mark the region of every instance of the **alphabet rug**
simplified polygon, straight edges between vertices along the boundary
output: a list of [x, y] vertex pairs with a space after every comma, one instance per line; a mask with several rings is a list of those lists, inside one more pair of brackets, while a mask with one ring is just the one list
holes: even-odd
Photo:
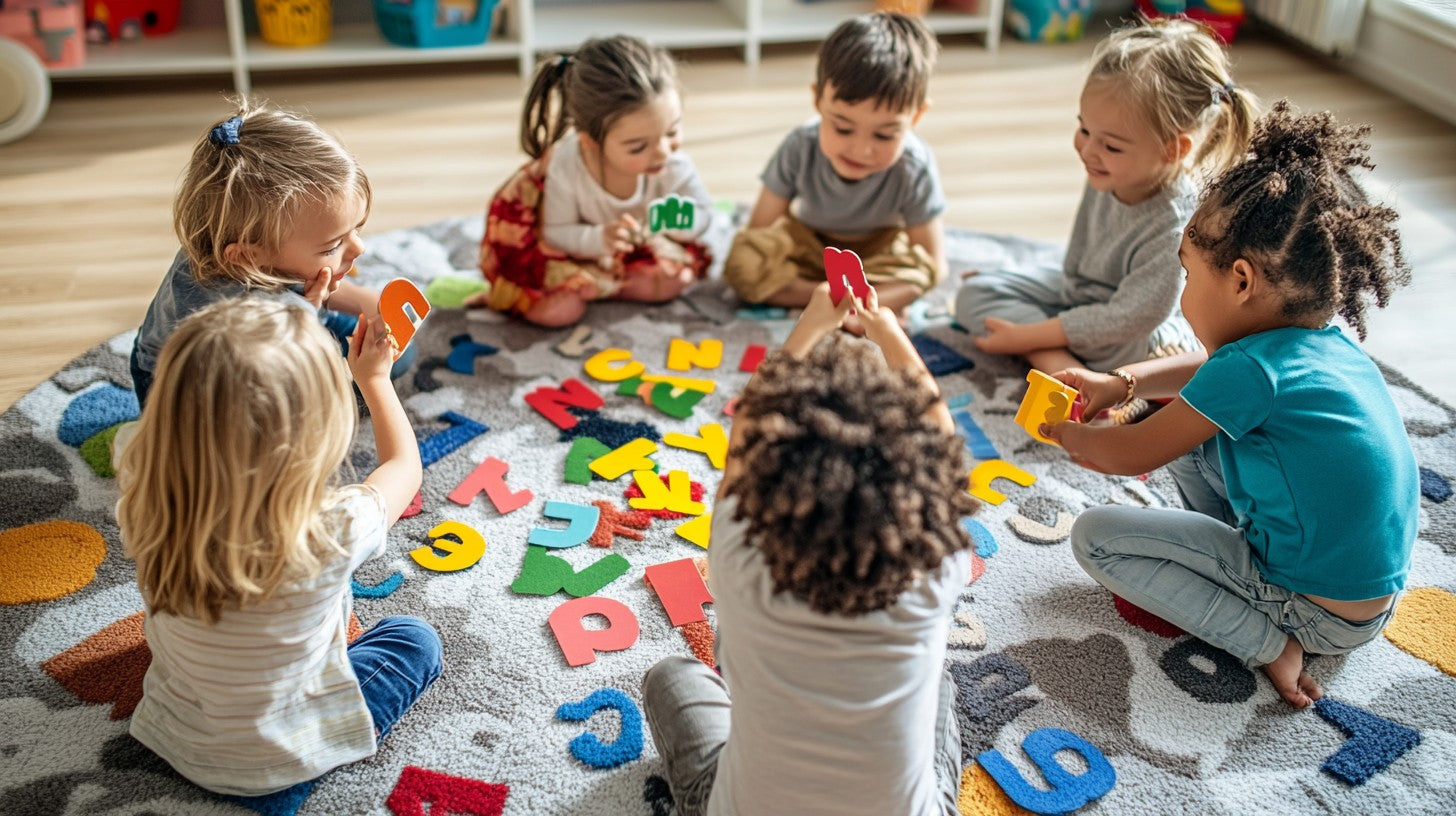
[[[24, 396], [0, 421], [0, 814], [586, 814], [666, 816], [672, 803], [639, 705], [642, 673], [663, 656], [685, 654], [711, 661], [714, 613], [692, 559], [703, 556], [732, 403], [759, 357], [786, 337], [793, 315], [741, 307], [716, 280], [664, 306], [596, 303], [581, 330], [539, 330], [493, 313], [452, 308], [477, 273], [481, 218], [469, 216], [376, 237], [359, 265], [370, 285], [408, 276], [436, 301], [418, 330], [418, 363], [397, 383], [427, 461], [419, 510], [392, 529], [388, 552], [355, 574], [353, 609], [363, 628], [389, 615], [410, 614], [431, 622], [443, 636], [445, 673], [394, 728], [376, 755], [269, 798], [227, 799], [194, 787], [127, 734], [150, 655], [141, 633], [142, 602], [115, 524], [109, 442], [116, 426], [136, 415], [127, 365], [131, 334], [100, 344]], [[937, 373], [984, 482], [1005, 498], [964, 522], [976, 540], [977, 576], [958, 600], [946, 658], [958, 686], [964, 763], [962, 813], [1085, 812], [1113, 814], [1448, 813], [1456, 793], [1456, 570], [1456, 413], [1395, 371], [1385, 372], [1422, 469], [1420, 536], [1398, 616], [1383, 636], [1345, 658], [1314, 658], [1309, 669], [1328, 693], [1318, 710], [1291, 711], [1260, 673], [1112, 597], [1077, 567], [1066, 540], [1074, 517], [1094, 505], [1177, 506], [1176, 490], [1161, 471], [1142, 478], [1105, 477], [1073, 465], [1059, 448], [1035, 442], [1013, 419], [1026, 384], [1024, 368], [980, 354], [943, 313], [956, 274], [911, 313], [917, 343]], [[953, 230], [948, 243], [952, 270], [1060, 262], [1057, 246]], [[375, 460], [366, 418], [348, 465], [365, 473]]]

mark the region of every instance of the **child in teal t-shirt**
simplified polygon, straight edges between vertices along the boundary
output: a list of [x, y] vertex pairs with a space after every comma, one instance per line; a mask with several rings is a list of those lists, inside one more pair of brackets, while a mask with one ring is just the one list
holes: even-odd
[[1305, 708], [1323, 693], [1302, 667], [1305, 653], [1342, 654], [1376, 638], [1389, 620], [1408, 571], [1418, 521], [1419, 475], [1408, 437], [1378, 368], [1331, 320], [1338, 314], [1363, 338], [1366, 297], [1383, 307], [1391, 289], [1409, 280], [1392, 209], [1370, 205], [1348, 169], [1369, 166], [1364, 128], [1337, 125], [1328, 113], [1297, 116], [1281, 101], [1259, 124], [1247, 160], [1212, 181], [1184, 234], [1179, 255], [1187, 275], [1181, 308], [1207, 352], [1144, 361], [1104, 374], [1071, 368], [1055, 376], [1083, 392], [1086, 417], [1133, 396], [1174, 399], [1141, 423], [1121, 427], [1066, 423], [1043, 429], [1085, 466], [1110, 473], [1137, 474], [1167, 464], [1188, 510], [1099, 507], [1085, 511], [1073, 526], [1072, 545], [1082, 567], [1113, 592], [1264, 671], [1287, 702]]

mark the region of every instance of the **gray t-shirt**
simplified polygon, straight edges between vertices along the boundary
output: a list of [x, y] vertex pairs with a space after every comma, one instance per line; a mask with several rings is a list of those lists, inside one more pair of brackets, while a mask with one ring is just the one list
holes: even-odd
[[1132, 206], [1121, 203], [1112, 194], [1085, 187], [1065, 256], [1061, 297], [1071, 308], [1059, 313], [1062, 325], [1072, 347], [1112, 346], [1134, 337], [1146, 337], [1175, 312], [1182, 287], [1181, 265], [1177, 253], [1183, 231], [1196, 206], [1196, 191], [1185, 175], [1146, 200]]
[[942, 813], [934, 765], [935, 726], [950, 614], [971, 573], [968, 550], [944, 560], [940, 567], [911, 584], [891, 607], [852, 617], [819, 613], [788, 592], [776, 593], [764, 557], [746, 538], [747, 522], [733, 520], [738, 500], [725, 496], [714, 510], [709, 574], [719, 633], [717, 654], [732, 702], [730, 736], [720, 755], [707, 811], [709, 815], [784, 813], [806, 816], [854, 813], [923, 816]]
[[294, 290], [272, 291], [249, 287], [227, 278], [220, 278], [203, 284], [196, 280], [184, 252], [179, 251], [159, 286], [139, 329], [134, 347], [133, 362], [147, 374], [154, 373], [161, 348], [180, 322], [193, 313], [215, 302], [251, 294], [279, 297], [312, 312], [318, 310]]
[[859, 181], [841, 179], [819, 147], [818, 129], [821, 123], [816, 119], [790, 131], [759, 178], [767, 190], [794, 203], [797, 218], [812, 230], [856, 238], [887, 227], [915, 227], [927, 222], [944, 212], [946, 204], [932, 152], [913, 132], [905, 134], [903, 153], [894, 165]]

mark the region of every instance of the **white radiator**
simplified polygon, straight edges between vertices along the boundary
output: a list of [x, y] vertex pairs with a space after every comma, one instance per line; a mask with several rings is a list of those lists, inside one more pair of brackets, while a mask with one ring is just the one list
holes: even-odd
[[1247, 7], [1254, 16], [1302, 42], [1324, 53], [1341, 55], [1351, 53], [1354, 49], [1366, 7], [1366, 0], [1249, 0]]

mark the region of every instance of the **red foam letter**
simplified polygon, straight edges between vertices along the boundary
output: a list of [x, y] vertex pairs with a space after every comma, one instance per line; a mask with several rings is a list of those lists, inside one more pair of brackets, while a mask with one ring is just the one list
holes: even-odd
[[525, 401], [558, 427], [565, 430], [575, 427], [578, 422], [577, 417], [567, 412], [565, 405], [590, 410], [595, 410], [604, 406], [604, 400], [599, 394], [575, 378], [569, 378], [562, 383], [562, 388], [539, 387], [525, 396]]
[[[636, 641], [640, 632], [638, 621], [629, 607], [617, 600], [599, 596], [585, 596], [568, 601], [548, 615], [548, 622], [568, 664], [573, 667], [593, 663], [596, 651], [620, 651], [631, 647]], [[582, 618], [592, 614], [603, 615], [608, 621], [607, 629], [587, 630], [582, 625]]]
[[714, 602], [711, 594], [692, 558], [685, 559], [648, 566], [644, 571], [646, 580], [656, 592], [673, 626], [681, 626], [688, 623], [707, 620], [701, 605]]
[[528, 488], [513, 493], [504, 481], [504, 477], [509, 468], [508, 464], [495, 457], [488, 457], [447, 496], [451, 501], [462, 506], [468, 506], [479, 493], [484, 491], [499, 513], [503, 515], [509, 513], [530, 502], [534, 495]]

